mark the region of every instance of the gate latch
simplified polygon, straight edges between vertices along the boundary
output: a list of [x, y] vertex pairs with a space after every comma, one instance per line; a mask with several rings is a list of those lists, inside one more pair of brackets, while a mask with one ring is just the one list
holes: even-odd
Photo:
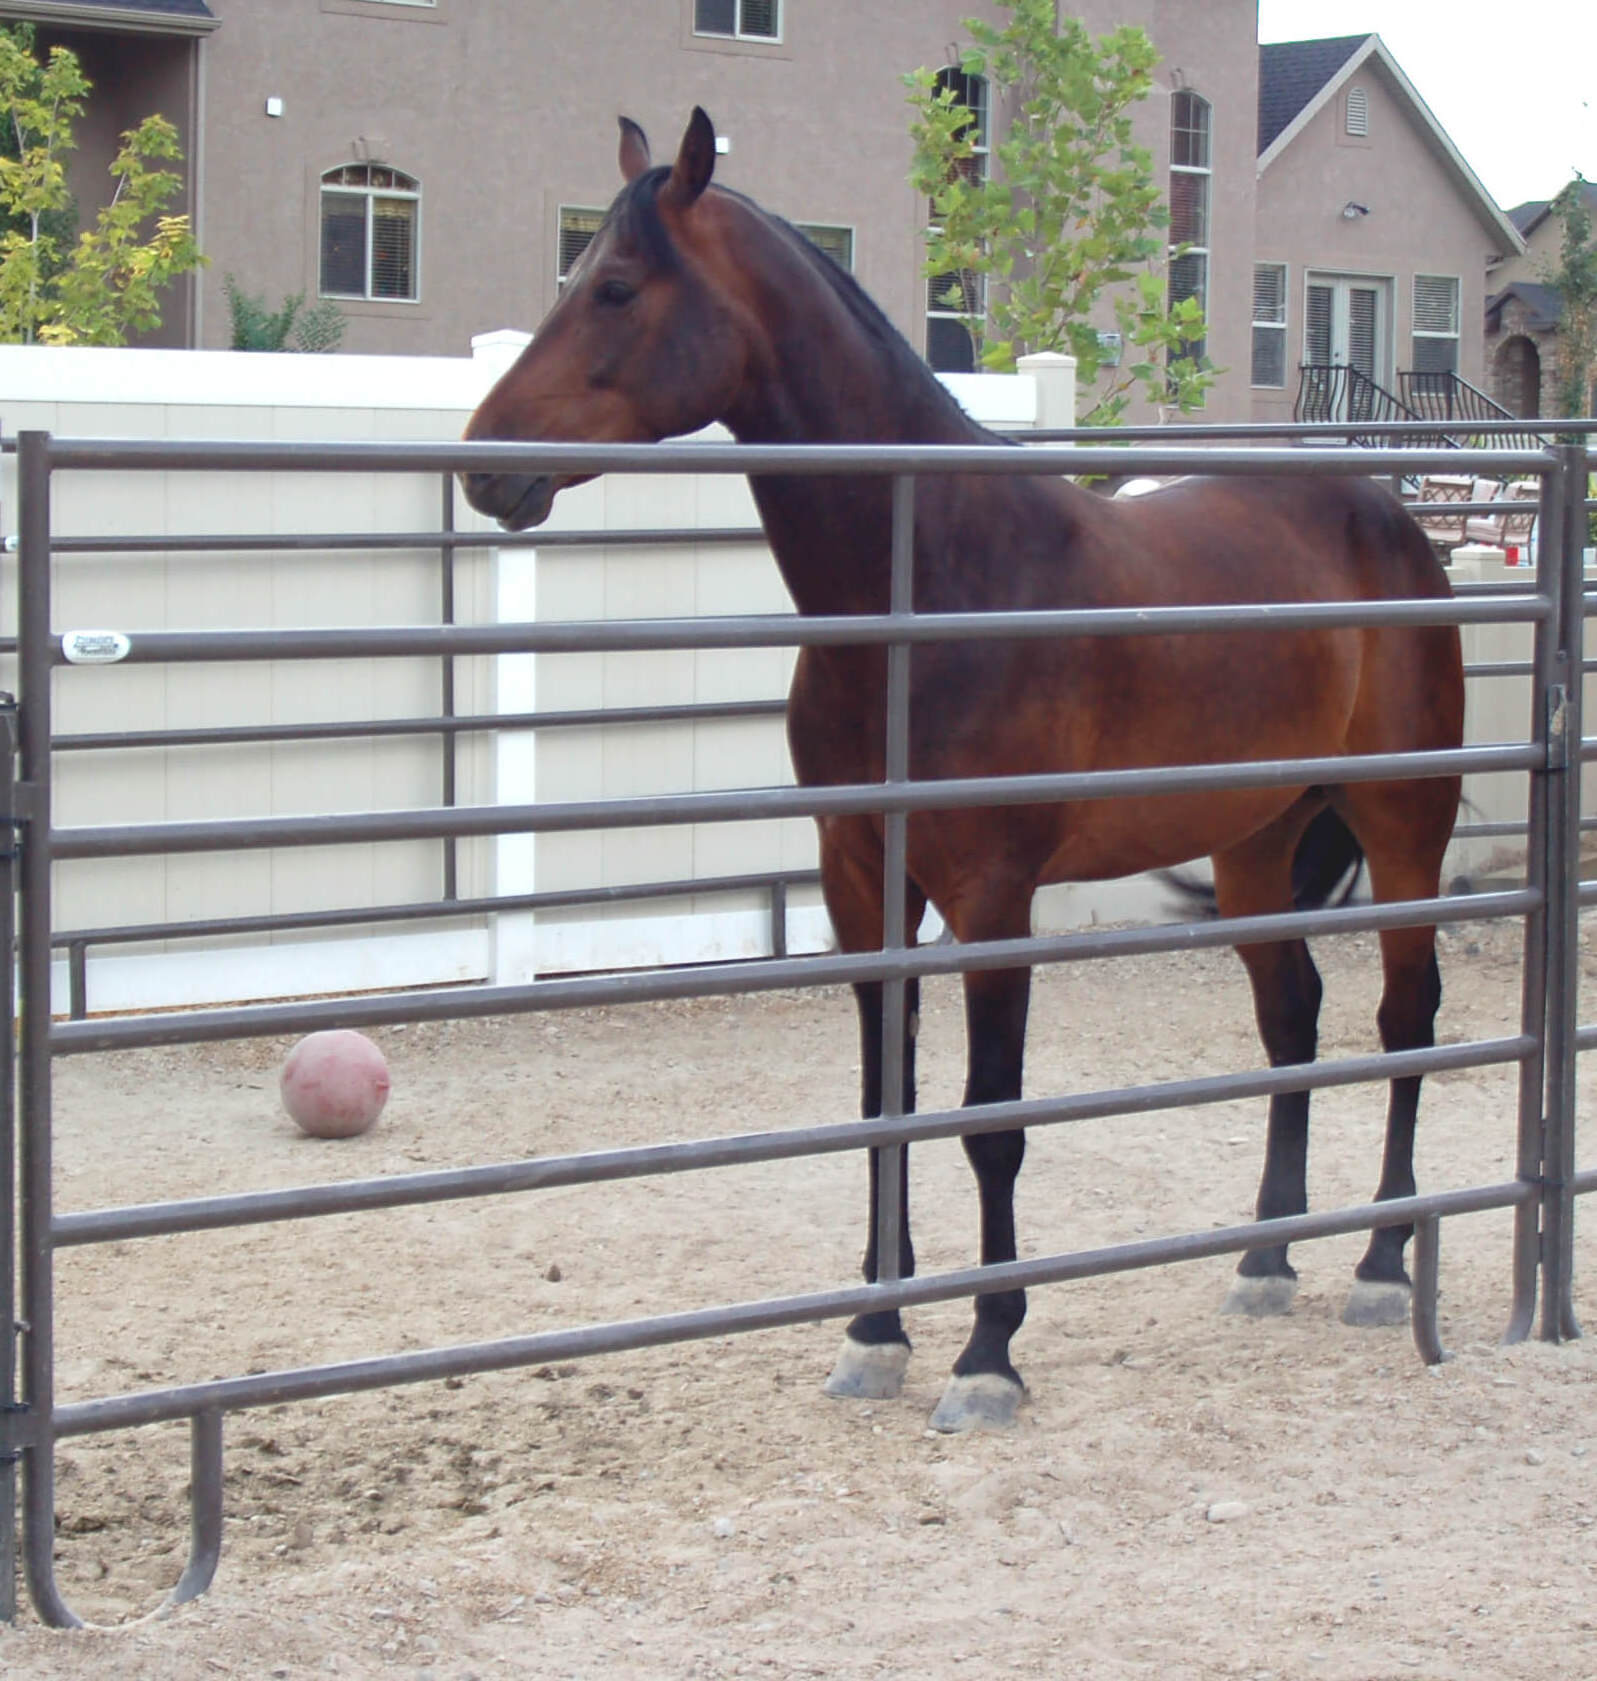
[[1552, 770], [1563, 770], [1568, 768], [1570, 761], [1570, 749], [1568, 737], [1569, 703], [1567, 688], [1560, 683], [1549, 687], [1547, 699], [1547, 769]]

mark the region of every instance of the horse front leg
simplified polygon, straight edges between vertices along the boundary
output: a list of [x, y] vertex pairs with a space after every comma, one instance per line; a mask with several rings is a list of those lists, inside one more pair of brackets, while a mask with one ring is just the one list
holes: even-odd
[[[828, 822], [822, 826], [822, 883], [834, 929], [845, 951], [880, 949], [882, 942], [881, 860], [879, 842], [866, 823]], [[858, 1314], [847, 1326], [843, 1346], [823, 1387], [827, 1394], [836, 1398], [891, 1399], [901, 1392], [911, 1346], [896, 1308]], [[915, 1261], [910, 1231], [908, 1188], [908, 1145], [892, 1151], [869, 1149], [869, 1210], [863, 1276], [871, 1284], [883, 1276], [880, 1261], [881, 1181], [884, 1161], [897, 1158], [899, 1177], [899, 1237], [895, 1278], [913, 1277]], [[864, 982], [854, 988], [860, 1031], [862, 1078], [861, 1113], [867, 1120], [883, 1113], [884, 985]], [[919, 1011], [919, 982], [905, 982], [900, 1113], [913, 1113], [915, 1106], [915, 1056]], [[906, 926], [911, 944], [925, 906], [924, 896], [910, 883], [906, 907]]]
[[[1010, 1342], [1024, 1320], [1027, 1304], [1024, 1290], [1004, 1290], [976, 1297], [973, 1330], [931, 1419], [932, 1428], [946, 1433], [1011, 1424], [1024, 1396], [1024, 1385], [1009, 1356]], [[967, 974], [965, 981], [968, 1051], [966, 1107], [1020, 1098], [1031, 971], [1022, 969]], [[1017, 1129], [965, 1135], [964, 1148], [977, 1178], [980, 1214], [980, 1261], [983, 1266], [1013, 1261], [1017, 1255], [1013, 1192], [1025, 1153], [1025, 1133]]]

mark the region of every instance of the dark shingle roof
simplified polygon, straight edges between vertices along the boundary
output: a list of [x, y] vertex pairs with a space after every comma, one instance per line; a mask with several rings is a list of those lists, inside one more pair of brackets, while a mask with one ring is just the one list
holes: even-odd
[[86, 5], [97, 9], [130, 11], [198, 18], [210, 18], [212, 14], [205, 0], [74, 0], [77, 5]]
[[[1543, 201], [1530, 201], [1506, 212], [1522, 235], [1528, 234], [1550, 214], [1556, 200]], [[1581, 190], [1581, 198], [1586, 211], [1597, 217], [1597, 182], [1583, 182]]]
[[1549, 207], [1549, 201], [1529, 201], [1509, 209], [1506, 213], [1517, 229], [1523, 234], [1536, 222]]
[[1489, 299], [1486, 308], [1489, 327], [1495, 329], [1500, 308], [1512, 298], [1517, 298], [1527, 307], [1525, 326], [1532, 330], [1545, 330], [1557, 327], [1562, 317], [1562, 298], [1557, 288], [1547, 284], [1525, 281], [1514, 281]]
[[1259, 94], [1257, 150], [1261, 155], [1290, 124], [1334, 75], [1370, 37], [1366, 34], [1316, 40], [1266, 44], [1259, 47]]
[[6, 17], [19, 17], [40, 22], [65, 21], [96, 28], [89, 20], [96, 14], [104, 14], [106, 28], [115, 29], [120, 26], [138, 31], [201, 33], [215, 27], [218, 21], [205, 0], [37, 0], [34, 4], [8, 3], [1, 9]]

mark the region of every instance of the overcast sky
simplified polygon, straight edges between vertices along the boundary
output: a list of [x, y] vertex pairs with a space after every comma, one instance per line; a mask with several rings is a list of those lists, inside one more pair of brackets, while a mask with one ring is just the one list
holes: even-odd
[[1597, 182], [1597, 0], [1531, 0], [1522, 7], [1476, 0], [1259, 0], [1259, 40], [1273, 42], [1377, 32], [1442, 128], [1502, 208], [1550, 197], [1577, 172]]

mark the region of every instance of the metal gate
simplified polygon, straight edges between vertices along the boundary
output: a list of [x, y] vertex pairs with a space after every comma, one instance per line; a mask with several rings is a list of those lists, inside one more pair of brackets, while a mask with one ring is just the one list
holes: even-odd
[[[1587, 445], [1531, 450], [1255, 448], [1031, 448], [214, 444], [61, 441], [37, 432], [19, 436], [20, 550], [17, 648], [21, 697], [0, 707], [0, 811], [8, 821], [0, 925], [20, 955], [0, 983], [19, 1022], [13, 1080], [0, 1083], [0, 1323], [15, 1331], [0, 1337], [0, 1618], [14, 1618], [18, 1554], [39, 1616], [58, 1626], [78, 1621], [53, 1580], [54, 1444], [63, 1438], [165, 1420], [190, 1421], [192, 1549], [173, 1602], [202, 1593], [215, 1571], [222, 1534], [223, 1415], [236, 1410], [1075, 1279], [1395, 1224], [1415, 1225], [1413, 1332], [1423, 1359], [1442, 1358], [1436, 1316], [1440, 1221], [1449, 1215], [1501, 1208], [1515, 1211], [1509, 1339], [1538, 1333], [1551, 1341], [1578, 1335], [1571, 1280], [1574, 1197], [1597, 1188], [1597, 1170], [1575, 1167], [1574, 1056], [1597, 1041], [1576, 1019], [1577, 911], [1597, 896], [1579, 877], [1581, 735]], [[51, 477], [84, 470], [452, 472], [488, 468], [533, 472], [872, 472], [894, 477], [893, 593], [888, 614], [842, 619], [714, 618], [335, 631], [131, 632], [111, 649], [119, 664], [883, 643], [889, 645], [888, 774], [881, 785], [767, 788], [563, 804], [443, 807], [341, 816], [62, 828], [51, 819], [51, 671], [66, 658], [51, 615]], [[881, 1116], [802, 1129], [66, 1214], [53, 1210], [51, 1077], [54, 1058], [104, 1050], [870, 980], [884, 982], [884, 1090], [893, 1093], [909, 977], [1492, 917], [1524, 920], [1522, 1030], [1502, 1039], [961, 1109]], [[53, 1258], [64, 1247], [873, 1147], [896, 1153], [907, 1142], [1509, 1062], [1520, 1067], [1516, 1177], [1502, 1183], [976, 1268], [656, 1317], [55, 1404]], [[752, 962], [254, 1007], [59, 1021], [51, 1019], [52, 867], [56, 861], [858, 812], [885, 814], [887, 938], [882, 952]], [[942, 615], [916, 615], [910, 593], [915, 475], [949, 472], [1184, 474], [1195, 466], [1213, 474], [1404, 474], [1432, 467], [1540, 477], [1539, 554], [1533, 589], [1436, 601]], [[1483, 622], [1534, 626], [1526, 740], [1447, 752], [916, 783], [907, 778], [908, 678], [914, 644], [934, 640]], [[904, 924], [905, 823], [913, 810], [1354, 779], [1384, 780], [1507, 769], [1529, 773], [1524, 886], [1463, 897], [965, 945], [910, 946]], [[897, 1229], [899, 1173], [880, 1172], [883, 1231]], [[1231, 428], [1222, 435], [1278, 444], [1286, 429]]]

